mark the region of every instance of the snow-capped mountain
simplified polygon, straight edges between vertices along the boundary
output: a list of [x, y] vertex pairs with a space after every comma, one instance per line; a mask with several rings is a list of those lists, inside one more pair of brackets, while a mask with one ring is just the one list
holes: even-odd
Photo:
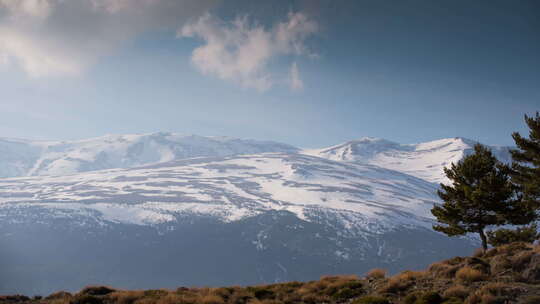
[[[356, 162], [361, 163], [370, 164], [406, 173], [431, 182], [439, 183], [448, 181], [444, 173], [443, 168], [447, 167], [452, 163], [456, 163], [465, 156], [471, 153], [476, 142], [472, 140], [457, 137], [438, 140], [416, 144], [400, 144], [382, 139], [369, 137], [365, 137], [358, 140], [351, 141], [330, 147], [321, 149], [305, 150], [304, 153], [338, 161]], [[509, 147], [497, 147], [490, 147], [496, 156], [503, 162], [510, 162]]]
[[150, 134], [109, 135], [101, 137], [74, 141], [35, 141], [16, 139], [0, 138], [0, 177], [10, 177], [44, 175], [63, 175], [89, 171], [116, 168], [126, 168], [171, 160], [198, 157], [225, 156], [239, 154], [250, 154], [268, 152], [294, 152], [298, 149], [288, 145], [267, 141], [248, 140], [225, 137], [207, 137], [192, 135], [185, 135], [166, 133], [154, 133]]
[[[16, 176], [0, 180], [0, 293], [46, 293], [60, 289], [77, 289], [86, 284], [106, 284], [128, 288], [176, 287], [180, 285], [226, 285], [314, 279], [324, 274], [341, 273], [362, 273], [375, 266], [394, 271], [424, 267], [432, 261], [471, 252], [475, 240], [448, 238], [432, 230], [433, 219], [429, 211], [437, 200], [435, 182], [442, 180], [442, 167], [468, 154], [474, 142], [457, 138], [412, 145], [403, 145], [379, 139], [367, 138], [320, 150], [301, 150], [291, 146], [272, 142], [156, 133], [143, 135], [122, 135], [70, 142], [41, 142], [5, 139], [0, 141], [0, 172], [5, 176]], [[505, 149], [501, 148], [497, 152], [504, 157]]]
[[[225, 223], [256, 215], [271, 210], [289, 211], [302, 220], [310, 221], [312, 216], [321, 212], [332, 213], [343, 218], [344, 233], [355, 234], [363, 232], [374, 233], [405, 225], [428, 227], [432, 224], [429, 210], [437, 200], [433, 185], [420, 179], [401, 173], [368, 165], [341, 163], [310, 156], [298, 154], [269, 153], [253, 155], [235, 156], [220, 158], [199, 158], [176, 161], [131, 169], [99, 171], [65, 176], [31, 177], [0, 180], [1, 209], [49, 208], [53, 217], [65, 215], [69, 213], [94, 214], [97, 221], [144, 225], [152, 225], [175, 221], [178, 214], [191, 214], [216, 217]], [[8, 217], [5, 221], [13, 220]]]

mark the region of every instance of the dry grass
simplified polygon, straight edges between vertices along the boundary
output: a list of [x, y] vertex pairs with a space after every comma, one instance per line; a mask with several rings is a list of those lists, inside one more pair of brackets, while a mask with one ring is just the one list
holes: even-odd
[[365, 277], [369, 279], [383, 279], [386, 277], [387, 271], [384, 269], [379, 268], [375, 268], [366, 273], [366, 275]]
[[224, 304], [225, 302], [222, 298], [216, 295], [210, 294], [208, 294], [203, 296], [199, 299], [198, 303], [205, 304]]
[[115, 303], [122, 304], [132, 304], [137, 300], [144, 297], [144, 291], [116, 291], [111, 293], [110, 292], [109, 296]]
[[454, 265], [448, 264], [444, 262], [437, 262], [439, 263], [434, 263], [429, 266], [428, 271], [428, 272], [432, 273], [435, 277], [452, 278], [456, 275], [455, 274], [460, 267], [458, 265]]
[[518, 287], [513, 284], [498, 282], [492, 282], [486, 284], [480, 288], [478, 292], [482, 294], [490, 294], [494, 296], [514, 298], [523, 292], [522, 288]]
[[320, 278], [320, 282], [321, 281], [335, 282], [342, 281], [340, 282], [347, 281], [359, 280], [359, 277], [356, 275], [335, 275], [331, 276], [323, 276]]
[[479, 257], [483, 256], [486, 252], [483, 248], [476, 248], [474, 251], [472, 256], [475, 257]]
[[491, 274], [496, 275], [501, 274], [506, 272], [510, 269], [512, 268], [512, 264], [510, 260], [505, 256], [499, 255], [501, 256], [496, 256], [491, 259], [490, 264], [490, 270]]
[[466, 283], [470, 283], [483, 280], [485, 279], [485, 275], [480, 271], [470, 267], [466, 266], [457, 271], [455, 276], [458, 281]]
[[457, 298], [464, 299], [468, 296], [470, 292], [468, 288], [462, 285], [454, 285], [456, 286], [452, 286], [444, 291], [443, 296], [446, 298], [450, 298], [454, 297]]
[[427, 276], [427, 272], [415, 271], [406, 271], [389, 278], [385, 285], [382, 286], [379, 291], [383, 293], [389, 293], [398, 294], [404, 292], [419, 281], [423, 279]]
[[515, 300], [526, 291], [518, 286], [511, 284], [499, 282], [489, 282], [477, 290], [466, 299], [465, 304], [490, 304], [511, 303], [515, 303], [514, 299]]

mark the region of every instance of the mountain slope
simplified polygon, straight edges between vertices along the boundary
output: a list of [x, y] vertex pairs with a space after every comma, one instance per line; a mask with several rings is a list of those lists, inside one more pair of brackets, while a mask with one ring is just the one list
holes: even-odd
[[180, 160], [136, 168], [107, 170], [62, 176], [24, 177], [0, 180], [0, 268], [0, 293], [44, 293], [60, 289], [76, 289], [83, 285], [102, 283], [127, 288], [171, 287], [181, 285], [228, 285], [315, 279], [324, 274], [349, 272], [362, 273], [373, 267], [383, 267], [392, 271], [423, 267], [431, 261], [470, 251], [474, 245], [469, 240], [448, 238], [432, 231], [429, 210], [436, 200], [434, 184], [409, 175], [371, 165], [340, 162], [294, 153], [266, 153], [262, 154]]
[[73, 141], [35, 141], [16, 139], [0, 138], [0, 177], [10, 177], [44, 175], [61, 175], [98, 170], [116, 168], [125, 168], [178, 159], [198, 157], [224, 156], [240, 154], [250, 154], [268, 152], [296, 152], [296, 148], [288, 145], [267, 141], [245, 140], [226, 137], [207, 137], [192, 135], [183, 135], [167, 133], [154, 133], [150, 134], [111, 135], [95, 138]]
[[350, 233], [359, 229], [365, 230], [372, 224], [387, 230], [402, 225], [430, 226], [431, 221], [430, 208], [437, 200], [434, 186], [420, 179], [394, 171], [367, 165], [335, 162], [311, 156], [296, 154], [270, 153], [264, 154], [182, 160], [131, 169], [98, 171], [74, 175], [62, 176], [16, 178], [0, 180], [1, 209], [38, 206], [53, 210], [82, 212], [95, 211], [102, 214], [101, 220], [144, 225], [174, 221], [176, 213], [194, 213], [220, 217], [224, 221], [232, 221], [252, 216], [268, 210], [284, 210], [292, 212], [300, 219], [309, 220], [312, 215], [321, 212], [332, 212], [341, 216]]
[[[448, 181], [444, 174], [443, 168], [457, 162], [473, 151], [475, 141], [457, 137], [432, 141], [418, 144], [400, 144], [382, 139], [366, 137], [358, 140], [352, 141], [326, 148], [320, 149], [304, 150], [303, 153], [338, 161], [354, 162], [370, 164], [402, 172], [436, 183], [446, 182]], [[494, 147], [490, 147], [496, 156], [503, 162], [510, 162], [509, 147]]]

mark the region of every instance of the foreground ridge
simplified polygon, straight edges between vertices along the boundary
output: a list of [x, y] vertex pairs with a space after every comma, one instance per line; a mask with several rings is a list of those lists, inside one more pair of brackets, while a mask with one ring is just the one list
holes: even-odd
[[174, 303], [213, 304], [258, 303], [318, 303], [387, 304], [481, 304], [512, 303], [531, 304], [540, 303], [540, 246], [523, 243], [512, 243], [467, 257], [456, 257], [433, 264], [423, 271], [405, 271], [387, 278], [383, 269], [374, 269], [362, 277], [354, 275], [326, 276], [317, 281], [284, 283], [243, 287], [199, 288], [180, 287], [175, 290], [162, 289], [127, 291], [104, 286], [89, 286], [74, 294], [62, 291], [54, 293], [44, 298], [37, 296], [32, 298], [20, 295], [0, 296], [0, 303], [49, 303], [62, 304], [151, 303], [170, 304]]

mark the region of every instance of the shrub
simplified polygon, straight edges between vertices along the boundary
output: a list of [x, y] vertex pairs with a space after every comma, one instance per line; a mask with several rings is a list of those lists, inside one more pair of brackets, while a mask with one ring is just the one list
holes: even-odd
[[371, 270], [366, 274], [366, 278], [371, 279], [382, 279], [386, 277], [386, 275], [387, 271], [383, 269], [379, 268], [376, 268]]
[[442, 298], [439, 293], [432, 291], [428, 292], [427, 292], [422, 295], [419, 300], [417, 300], [415, 304], [441, 304], [442, 302]]
[[523, 304], [536, 304], [540, 303], [540, 296], [534, 295], [533, 296], [529, 296], [522, 299], [520, 303]]
[[381, 287], [380, 291], [384, 293], [397, 293], [402, 292], [408, 289], [418, 281], [426, 276], [426, 272], [405, 271], [392, 277], [391, 277], [385, 285]]
[[175, 304], [192, 303], [196, 303], [197, 298], [193, 296], [189, 295], [182, 295], [171, 293], [163, 297], [159, 298], [156, 302], [158, 304]]
[[522, 289], [518, 286], [515, 286], [510, 284], [498, 282], [493, 282], [485, 285], [479, 290], [476, 292], [481, 295], [485, 295], [487, 294], [498, 297], [503, 297], [507, 299], [511, 299], [517, 297], [522, 293]]
[[433, 274], [437, 277], [453, 278], [454, 277], [456, 272], [459, 268], [459, 266], [457, 265], [452, 265], [447, 263], [441, 262], [437, 262], [439, 263], [434, 263], [429, 266], [428, 271]]
[[507, 299], [503, 297], [495, 296], [494, 296], [490, 294], [483, 294], [481, 297], [481, 304], [503, 304], [507, 303]]
[[145, 290], [143, 293], [145, 297], [156, 297], [158, 298], [164, 296], [168, 294], [169, 293], [165, 290], [157, 289], [159, 290]]
[[469, 295], [469, 290], [465, 287], [461, 285], [456, 285], [451, 287], [444, 291], [443, 296], [446, 298], [458, 298], [463, 300], [464, 299]]
[[418, 292], [412, 293], [408, 295], [404, 298], [404, 303], [407, 304], [441, 304], [442, 302], [442, 298], [437, 292], [429, 291], [427, 292]]
[[271, 290], [268, 289], [264, 287], [251, 287], [253, 288], [248, 288], [248, 291], [254, 292], [253, 293], [255, 297], [256, 298], [260, 300], [267, 299], [271, 299], [275, 297], [275, 293]]
[[390, 302], [385, 298], [377, 296], [364, 296], [353, 301], [351, 304], [390, 304]]
[[487, 232], [489, 244], [496, 247], [499, 246], [516, 242], [520, 242], [531, 243], [538, 239], [539, 235], [537, 231], [537, 224], [533, 224], [525, 227], [519, 227], [516, 229], [500, 229], [493, 231]]
[[513, 256], [512, 256], [510, 260], [512, 264], [512, 267], [514, 270], [521, 271], [526, 268], [529, 264], [531, 260], [531, 259], [536, 253], [531, 250], [527, 250], [529, 251], [524, 251], [520, 252]]
[[325, 303], [326, 303], [330, 302], [330, 298], [326, 295], [322, 295], [314, 293], [310, 293], [303, 296], [302, 295], [301, 302], [312, 304]]
[[419, 293], [409, 293], [403, 300], [404, 304], [413, 304], [417, 301], [420, 296]]
[[253, 298], [252, 294], [247, 291], [248, 290], [243, 289], [239, 289], [239, 290], [233, 293], [229, 299], [230, 304], [231, 303], [240, 304], [244, 304], [248, 302], [249, 300]]
[[114, 292], [108, 295], [109, 298], [113, 300], [115, 304], [132, 304], [136, 301], [144, 296], [145, 292], [141, 291], [121, 291], [119, 292]]
[[457, 271], [456, 274], [456, 278], [460, 281], [468, 283], [479, 281], [484, 279], [484, 274], [478, 270], [472, 268], [467, 266], [465, 266]]
[[452, 297], [447, 299], [441, 304], [463, 304], [463, 300], [459, 298]]
[[512, 268], [512, 263], [506, 256], [500, 255], [493, 257], [490, 262], [490, 270], [491, 274], [496, 275], [503, 273]]
[[214, 295], [208, 294], [210, 295], [206, 295], [201, 298], [200, 297], [199, 303], [204, 304], [224, 304], [224, 300], [220, 297], [216, 295]]
[[346, 281], [359, 280], [359, 277], [355, 275], [333, 275], [331, 276], [321, 276], [320, 281], [336, 282], [337, 281]]
[[72, 294], [68, 292], [64, 291], [60, 291], [49, 295], [50, 296], [45, 297], [46, 300], [62, 299], [67, 298], [71, 298], [72, 296]]
[[94, 295], [86, 294], [81, 294], [76, 296], [70, 300], [70, 304], [103, 304], [103, 302], [102, 298], [99, 297]]
[[465, 301], [466, 304], [480, 304], [482, 299], [481, 298], [479, 294], [473, 293], [468, 296]]
[[362, 289], [343, 288], [331, 295], [332, 299], [339, 301], [351, 299], [352, 298], [360, 295], [364, 292], [363, 291]]
[[483, 248], [476, 248], [474, 251], [472, 256], [475, 257], [479, 257], [483, 256], [486, 252]]
[[2, 303], [7, 302], [5, 303], [14, 302], [25, 302], [30, 300], [30, 298], [26, 296], [22, 295], [9, 295], [5, 296], [0, 296], [0, 303]]
[[95, 295], [106, 295], [115, 291], [117, 291], [115, 289], [105, 286], [86, 286], [82, 291], [81, 289], [80, 294]]

